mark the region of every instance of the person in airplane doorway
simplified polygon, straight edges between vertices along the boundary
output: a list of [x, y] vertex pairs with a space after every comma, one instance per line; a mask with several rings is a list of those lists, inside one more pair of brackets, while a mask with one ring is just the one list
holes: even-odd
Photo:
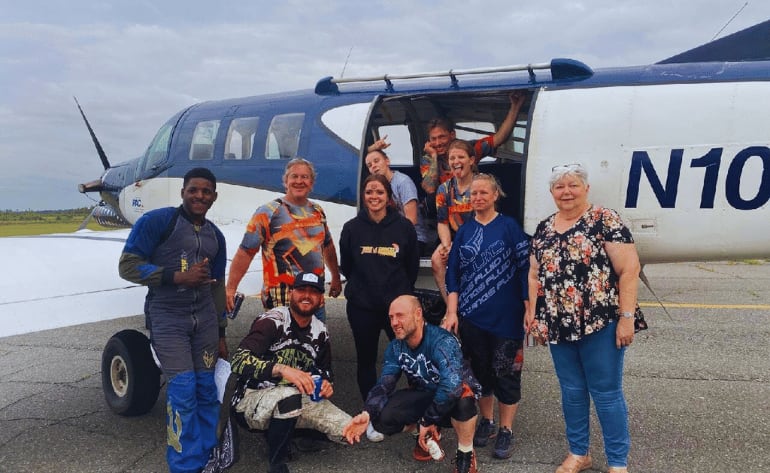
[[151, 343], [167, 381], [167, 461], [171, 473], [198, 473], [205, 467], [217, 442], [216, 429], [220, 409], [214, 375], [217, 356], [227, 359], [228, 355], [225, 340], [226, 317], [219, 317], [224, 311], [224, 281], [226, 261], [225, 238], [216, 226], [204, 217], [217, 198], [215, 175], [207, 168], [195, 168], [185, 174], [181, 193], [182, 205], [149, 211], [137, 220], [128, 236], [119, 264], [119, 275], [128, 281], [148, 286], [146, 307]]
[[448, 145], [449, 163], [452, 169], [453, 177], [441, 184], [436, 196], [437, 224], [439, 243], [432, 255], [431, 260], [432, 272], [437, 286], [445, 303], [447, 302], [446, 282], [445, 280], [447, 263], [454, 236], [459, 229], [472, 215], [473, 210], [470, 201], [470, 189], [473, 176], [477, 169], [473, 156], [473, 150], [470, 143], [463, 140], [455, 140]]
[[[454, 473], [477, 473], [477, 463], [473, 445], [473, 434], [477, 416], [476, 398], [480, 389], [470, 370], [463, 365], [462, 355], [458, 340], [447, 331], [424, 320], [420, 303], [415, 296], [401, 295], [392, 302], [389, 309], [390, 324], [395, 336], [386, 349], [380, 379], [367, 395], [363, 412], [355, 416], [343, 430], [343, 435], [350, 444], [358, 443], [370, 424], [386, 435], [417, 431], [418, 435], [412, 456], [419, 461], [439, 460], [444, 456], [439, 444], [441, 438], [440, 427], [454, 427], [458, 443], [454, 461]], [[403, 373], [407, 379], [407, 388], [396, 390], [397, 382]]]
[[232, 358], [232, 370], [237, 376], [235, 392], [231, 403], [236, 413], [250, 429], [266, 432], [268, 451], [268, 473], [288, 473], [289, 442], [295, 429], [311, 429], [325, 434], [329, 440], [343, 443], [343, 429], [352, 417], [328, 401], [334, 392], [331, 358], [331, 345], [325, 324], [314, 316], [324, 296], [323, 279], [314, 273], [299, 273], [289, 291], [289, 307], [276, 307], [257, 317], [252, 324], [249, 332], [239, 345]]
[[[514, 441], [512, 427], [521, 397], [521, 377], [523, 362], [524, 316], [528, 304], [529, 238], [514, 219], [497, 212], [495, 203], [504, 195], [495, 177], [488, 174], [476, 174], [470, 186], [470, 200], [474, 212], [473, 217], [460, 227], [454, 239], [449, 257], [446, 280], [448, 295], [447, 311], [441, 327], [459, 334], [464, 357], [469, 360], [474, 374], [482, 386], [482, 394], [479, 400], [480, 419], [473, 441], [475, 447], [485, 447], [490, 438], [497, 437], [493, 453], [494, 458], [507, 459], [512, 455]], [[494, 413], [494, 397], [498, 400], [499, 429], [495, 432]]]
[[554, 166], [549, 183], [550, 191], [558, 211], [539, 223], [531, 242], [529, 281], [530, 304], [525, 319], [526, 328], [540, 344], [548, 343], [562, 394], [562, 407], [570, 452], [555, 472], [560, 473], [576, 473], [593, 467], [589, 447], [590, 398], [593, 400], [602, 431], [605, 451], [610, 473], [626, 473], [630, 442], [627, 407], [622, 387], [624, 357], [627, 347], [633, 342], [635, 331], [647, 328], [636, 300], [640, 263], [631, 233], [614, 210], [592, 205], [588, 200], [589, 185], [587, 170], [580, 163]]
[[[421, 159], [420, 168], [422, 178], [421, 186], [426, 193], [434, 195], [440, 185], [452, 178], [453, 174], [448, 158], [448, 145], [456, 139], [454, 124], [448, 118], [434, 118], [429, 121], [427, 126], [428, 138], [424, 147], [424, 153]], [[471, 155], [475, 157], [477, 163], [484, 157], [493, 154], [496, 148], [508, 139], [515, 125], [520, 110], [526, 98], [526, 93], [519, 91], [510, 94], [511, 106], [505, 118], [495, 133], [479, 140], [470, 142], [472, 150]]]
[[[393, 195], [390, 184], [384, 175], [372, 174], [365, 179], [363, 193], [364, 207], [356, 217], [345, 223], [340, 236], [340, 270], [348, 278], [345, 290], [347, 318], [351, 327], [356, 350], [357, 382], [363, 400], [377, 381], [377, 361], [380, 331], [384, 331], [391, 341], [394, 337], [388, 319], [388, 310], [392, 299], [403, 294], [412, 294], [419, 269], [419, 257], [416, 233], [413, 225], [395, 209], [392, 199]], [[370, 429], [368, 435], [370, 440], [383, 438]]]
[[[247, 271], [256, 253], [261, 249], [263, 274], [262, 302], [265, 310], [288, 304], [288, 293], [296, 274], [303, 272], [311, 272], [323, 277], [327, 268], [331, 274], [329, 295], [336, 298], [341, 292], [341, 286], [336, 249], [327, 225], [326, 215], [321, 207], [308, 199], [317, 176], [312, 163], [302, 158], [294, 158], [287, 163], [283, 178], [286, 195], [282, 198], [278, 198], [259, 207], [248, 222], [243, 239], [232, 260], [226, 286], [227, 311], [232, 310], [238, 285]], [[323, 300], [316, 316], [322, 321], [326, 321]]]
[[[391, 145], [386, 142], [387, 136], [385, 136], [368, 147], [368, 153], [365, 158], [365, 164], [371, 174], [380, 174], [386, 177], [393, 191], [393, 200], [398, 211], [414, 225], [416, 231], [420, 256], [425, 251], [429, 244], [430, 232], [426, 227], [423, 215], [424, 209], [421, 210], [418, 201], [418, 194], [416, 186], [410, 177], [396, 170], [390, 169], [390, 157], [382, 150]], [[435, 240], [435, 233], [433, 239]]]

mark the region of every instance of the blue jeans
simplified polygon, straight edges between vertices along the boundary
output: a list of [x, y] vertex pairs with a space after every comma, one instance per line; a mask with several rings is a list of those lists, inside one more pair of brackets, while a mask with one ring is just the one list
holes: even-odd
[[611, 467], [625, 467], [630, 446], [630, 438], [628, 430], [628, 414], [622, 387], [622, 377], [625, 348], [617, 349], [615, 342], [615, 335], [617, 322], [613, 321], [607, 327], [576, 342], [561, 342], [549, 345], [556, 373], [559, 380], [562, 396], [562, 406], [570, 452], [576, 455], [586, 455], [589, 451], [590, 396], [593, 400], [602, 430], [608, 464]]

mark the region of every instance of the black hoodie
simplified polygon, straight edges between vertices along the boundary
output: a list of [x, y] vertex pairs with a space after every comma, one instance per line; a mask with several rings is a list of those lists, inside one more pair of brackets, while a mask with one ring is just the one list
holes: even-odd
[[392, 208], [388, 206], [386, 216], [378, 223], [371, 220], [366, 210], [362, 209], [356, 217], [345, 223], [342, 230], [340, 240], [340, 269], [347, 279], [345, 294], [348, 303], [367, 309], [388, 311], [390, 302], [396, 297], [403, 294], [412, 294], [419, 269], [419, 253], [416, 232], [412, 223]]

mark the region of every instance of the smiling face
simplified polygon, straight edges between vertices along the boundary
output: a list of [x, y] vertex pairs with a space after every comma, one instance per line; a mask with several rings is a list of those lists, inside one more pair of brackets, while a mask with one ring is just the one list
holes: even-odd
[[454, 147], [449, 150], [448, 164], [454, 176], [459, 180], [471, 175], [472, 171], [473, 159], [464, 149]]
[[424, 328], [424, 321], [419, 301], [413, 296], [400, 296], [391, 303], [389, 310], [389, 316], [390, 324], [395, 336], [399, 340], [405, 340], [410, 347], [414, 348], [421, 342]]
[[286, 199], [295, 204], [301, 204], [305, 202], [312, 190], [314, 182], [312, 170], [305, 164], [296, 164], [288, 169], [284, 178], [284, 184], [286, 191]]
[[487, 179], [477, 179], [475, 177], [471, 185], [470, 196], [472, 208], [478, 213], [494, 210], [495, 204], [499, 197], [499, 193], [491, 181]]
[[550, 190], [555, 204], [560, 211], [582, 210], [588, 205], [588, 192], [590, 186], [583, 181], [580, 177], [574, 174], [568, 173], [552, 184]]
[[214, 184], [206, 178], [195, 177], [190, 179], [181, 192], [182, 204], [186, 212], [198, 223], [202, 223], [207, 212], [216, 200], [217, 196]]
[[430, 145], [434, 149], [438, 156], [445, 156], [447, 153], [448, 146], [455, 138], [455, 131], [450, 131], [440, 126], [436, 126], [429, 130], [428, 137]]
[[309, 318], [317, 312], [321, 304], [323, 293], [310, 286], [301, 286], [290, 290], [290, 308], [293, 314], [301, 318]]
[[380, 182], [374, 180], [367, 183], [364, 189], [364, 203], [367, 210], [370, 214], [380, 213], [385, 211], [390, 197], [388, 195], [387, 191], [381, 182]]

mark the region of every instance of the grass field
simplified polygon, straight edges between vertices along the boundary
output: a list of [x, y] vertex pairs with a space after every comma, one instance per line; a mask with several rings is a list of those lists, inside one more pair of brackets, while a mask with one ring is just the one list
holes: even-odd
[[[36, 235], [56, 233], [66, 233], [75, 231], [92, 210], [88, 208], [77, 209], [50, 211], [0, 211], [0, 237]], [[87, 228], [93, 230], [108, 230], [108, 228], [102, 227], [91, 220]]]

